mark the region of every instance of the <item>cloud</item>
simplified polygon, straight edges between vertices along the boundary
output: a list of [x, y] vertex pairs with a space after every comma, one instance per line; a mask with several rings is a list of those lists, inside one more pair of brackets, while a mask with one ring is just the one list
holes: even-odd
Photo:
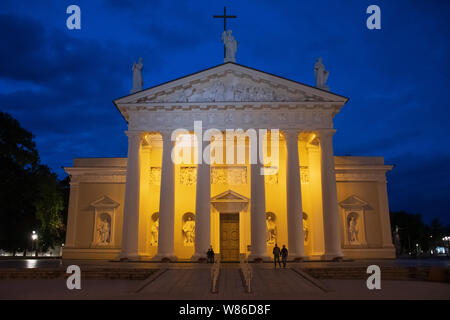
[[47, 60], [44, 54], [42, 45], [46, 43], [43, 26], [40, 22], [22, 17], [18, 17], [10, 14], [0, 14], [0, 37], [5, 45], [4, 49], [0, 51], [0, 76], [10, 78], [16, 80], [29, 80], [37, 82], [41, 81], [41, 78], [45, 76], [42, 71], [41, 66], [42, 60]]
[[[309, 84], [313, 84], [313, 65], [316, 57], [323, 56], [326, 68], [330, 71], [329, 84], [333, 92], [350, 97], [350, 101], [334, 119], [337, 132], [334, 139], [336, 154], [383, 155], [388, 163], [394, 163], [398, 166], [390, 173], [391, 203], [395, 208], [425, 213], [429, 216], [445, 211], [448, 171], [450, 127], [447, 120], [450, 115], [448, 85], [450, 81], [449, 26], [450, 1], [380, 1], [383, 19], [381, 32], [369, 31], [365, 28], [365, 4], [360, 1], [348, 1], [344, 4], [334, 1], [301, 2], [292, 0], [282, 2], [254, 1], [231, 1], [227, 6], [239, 18], [229, 23], [239, 44], [237, 58], [239, 63]], [[0, 17], [0, 108], [16, 117], [23, 126], [34, 133], [42, 159], [61, 174], [60, 165], [70, 165], [72, 158], [83, 156], [125, 156], [127, 140], [123, 133], [127, 125], [110, 101], [128, 93], [131, 86], [131, 64], [140, 57], [144, 58], [144, 86], [148, 87], [222, 63], [221, 22], [211, 18], [223, 9], [216, 2], [144, 1], [130, 0], [78, 1], [82, 10], [83, 28], [80, 32], [70, 32], [65, 28], [66, 4], [58, 0], [49, 1], [45, 4], [7, 0], [2, 6]]]
[[[0, 108], [16, 117], [25, 128], [33, 132], [43, 161], [49, 164], [61, 175], [60, 164], [70, 165], [72, 157], [106, 155], [105, 149], [111, 151], [111, 155], [125, 155], [126, 138], [122, 136], [126, 126], [125, 122], [112, 104], [111, 100], [129, 91], [124, 85], [124, 80], [131, 77], [130, 66], [132, 62], [126, 48], [116, 48], [110, 44], [90, 39], [79, 39], [61, 31], [45, 28], [40, 21], [10, 14], [0, 16], [0, 30], [2, 39], [8, 43], [8, 50], [0, 50], [0, 76], [4, 84], [11, 80], [12, 85], [0, 95]], [[159, 60], [158, 53], [154, 53], [152, 59], [157, 62]], [[12, 89], [15, 84], [17, 89]]]

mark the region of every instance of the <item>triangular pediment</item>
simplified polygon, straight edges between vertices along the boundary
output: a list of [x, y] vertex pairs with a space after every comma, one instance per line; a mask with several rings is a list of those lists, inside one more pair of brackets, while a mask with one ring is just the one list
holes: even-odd
[[249, 200], [247, 197], [243, 196], [238, 193], [231, 190], [228, 190], [211, 198], [211, 203], [218, 202], [248, 202]]
[[90, 205], [95, 208], [115, 208], [121, 205], [107, 196], [103, 196], [99, 198], [91, 203]]
[[192, 74], [124, 97], [114, 101], [116, 105], [127, 104], [144, 104], [185, 103], [232, 102], [338, 102], [344, 104], [348, 99], [342, 96], [268, 73], [230, 62]]
[[355, 195], [352, 195], [339, 203], [340, 206], [345, 209], [361, 210], [362, 209], [369, 210], [373, 210], [373, 208], [365, 201]]

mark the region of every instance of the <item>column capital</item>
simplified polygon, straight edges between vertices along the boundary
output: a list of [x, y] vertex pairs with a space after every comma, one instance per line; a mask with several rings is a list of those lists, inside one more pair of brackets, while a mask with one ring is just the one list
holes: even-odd
[[317, 133], [319, 137], [319, 138], [323, 138], [333, 136], [335, 134], [336, 130], [332, 128], [325, 128], [323, 129], [319, 129], [318, 128]]
[[133, 130], [129, 130], [125, 131], [125, 133], [128, 137], [130, 139], [139, 139], [139, 143], [140, 142], [144, 135], [144, 133], [143, 131]]
[[321, 140], [317, 137], [310, 142], [306, 144], [306, 147], [308, 151], [318, 151], [319, 149], [320, 141]]
[[293, 139], [297, 139], [298, 140], [299, 135], [301, 131], [302, 130], [296, 129], [283, 129], [282, 131], [286, 141]]
[[159, 130], [159, 132], [161, 135], [163, 139], [163, 143], [165, 141], [169, 141], [173, 138], [172, 137], [173, 130], [167, 129], [163, 129], [165, 130]]

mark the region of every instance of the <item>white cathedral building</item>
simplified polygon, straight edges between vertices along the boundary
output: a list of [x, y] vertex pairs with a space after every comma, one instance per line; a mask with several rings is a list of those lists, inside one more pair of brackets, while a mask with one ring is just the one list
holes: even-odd
[[290, 259], [329, 260], [338, 259], [395, 258], [395, 251], [392, 243], [385, 173], [393, 168], [380, 157], [335, 156], [333, 150], [333, 119], [349, 98], [328, 91], [326, 84], [328, 74], [320, 60], [315, 65], [316, 83], [314, 87], [235, 63], [236, 46], [230, 49], [223, 64], [146, 89], [142, 89], [142, 60], [133, 66], [133, 89], [130, 95], [114, 100], [115, 105], [128, 125], [128, 158], [76, 158], [72, 167], [65, 168], [71, 180], [67, 234], [62, 257], [67, 259], [183, 260], [203, 260], [210, 245], [223, 261], [238, 261], [242, 256], [252, 260], [265, 260], [270, 258], [274, 245], [287, 245]]

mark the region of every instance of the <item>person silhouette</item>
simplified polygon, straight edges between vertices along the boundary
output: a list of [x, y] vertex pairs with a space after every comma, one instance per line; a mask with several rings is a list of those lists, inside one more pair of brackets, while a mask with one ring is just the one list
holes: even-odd
[[281, 268], [280, 255], [280, 249], [277, 245], [276, 243], [275, 246], [273, 250], [274, 260], [275, 270], [276, 268], [277, 260], [280, 268]]
[[214, 263], [214, 256], [215, 254], [212, 247], [211, 245], [207, 252], [207, 263]]
[[283, 268], [286, 268], [287, 259], [288, 255], [288, 251], [285, 245], [283, 245], [283, 249], [282, 247], [280, 254], [281, 253], [282, 262], [283, 264]]

